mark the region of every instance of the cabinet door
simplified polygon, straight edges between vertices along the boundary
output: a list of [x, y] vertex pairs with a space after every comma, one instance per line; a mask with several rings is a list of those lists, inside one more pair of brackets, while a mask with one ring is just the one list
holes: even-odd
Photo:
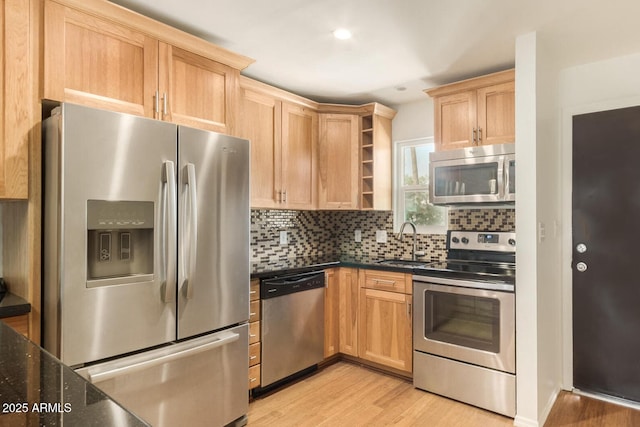
[[44, 98], [57, 101], [68, 102], [150, 117], [154, 117], [154, 96], [158, 83], [157, 67], [158, 41], [142, 33], [114, 23], [75, 10], [47, 0], [45, 4], [44, 47]]
[[243, 93], [241, 109], [241, 123], [240, 136], [251, 141], [251, 208], [277, 208], [276, 192], [281, 188], [281, 166], [280, 162], [281, 156], [281, 102], [271, 97], [251, 91], [245, 90]]
[[360, 293], [360, 300], [359, 335], [358, 339], [359, 347], [359, 357], [364, 359], [407, 372], [412, 372], [412, 347], [411, 296], [405, 294], [361, 288]]
[[316, 205], [316, 159], [318, 120], [317, 113], [307, 108], [282, 102], [282, 198], [283, 202], [280, 206], [284, 208], [297, 209], [314, 209]]
[[447, 95], [439, 96], [434, 99], [435, 131], [435, 141], [437, 150], [447, 150], [467, 147], [474, 145], [474, 138], [473, 131], [476, 125], [476, 90]]
[[340, 268], [339, 275], [339, 352], [349, 355], [358, 356], [358, 333], [358, 270], [353, 268]]
[[23, 199], [28, 198], [29, 136], [31, 130], [35, 125], [32, 112], [33, 102], [31, 54], [30, 31], [30, 2], [23, 0], [3, 0], [0, 4], [0, 79], [3, 84], [0, 93], [0, 198]]
[[323, 209], [357, 209], [358, 205], [359, 185], [359, 119], [358, 115], [340, 114], [320, 114], [319, 119], [319, 183], [318, 208]]
[[339, 269], [330, 269], [325, 271], [325, 284], [324, 318], [324, 357], [327, 358], [338, 353], [339, 341], [339, 328], [338, 324], [339, 320]]
[[161, 103], [160, 108], [162, 119], [178, 124], [230, 134], [235, 132], [233, 119], [236, 115], [236, 105], [239, 71], [215, 61], [161, 42], [159, 46], [159, 74]]
[[512, 81], [507, 83], [499, 84], [478, 89], [477, 94], [477, 111], [479, 132], [479, 144], [485, 145], [506, 143], [515, 141], [515, 82]]

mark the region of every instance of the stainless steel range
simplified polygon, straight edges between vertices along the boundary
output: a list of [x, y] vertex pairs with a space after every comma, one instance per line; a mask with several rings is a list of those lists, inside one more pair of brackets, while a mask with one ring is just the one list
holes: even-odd
[[426, 390], [509, 416], [515, 415], [515, 232], [473, 232], [449, 231], [447, 238], [447, 260], [440, 263], [432, 263], [413, 276], [415, 310], [413, 321], [414, 361], [414, 387]]

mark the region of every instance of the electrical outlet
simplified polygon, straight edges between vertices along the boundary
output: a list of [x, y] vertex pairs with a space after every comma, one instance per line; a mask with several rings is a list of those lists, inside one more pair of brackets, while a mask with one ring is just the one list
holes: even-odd
[[379, 243], [387, 243], [387, 234], [386, 230], [376, 230], [376, 242]]
[[288, 243], [288, 236], [287, 231], [280, 231], [280, 245], [287, 245]]
[[361, 242], [362, 240], [361, 230], [360, 229], [356, 229], [354, 233], [354, 236], [355, 242]]

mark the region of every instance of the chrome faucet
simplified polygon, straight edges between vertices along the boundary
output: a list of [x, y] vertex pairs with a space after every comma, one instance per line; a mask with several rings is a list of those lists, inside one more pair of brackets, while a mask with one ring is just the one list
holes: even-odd
[[414, 261], [418, 258], [416, 258], [417, 236], [417, 232], [416, 227], [414, 223], [409, 221], [406, 221], [401, 225], [400, 230], [398, 236], [397, 235], [398, 240], [402, 241], [403, 239], [403, 232], [406, 225], [410, 225], [412, 227], [413, 231], [413, 237], [412, 256], [412, 260]]

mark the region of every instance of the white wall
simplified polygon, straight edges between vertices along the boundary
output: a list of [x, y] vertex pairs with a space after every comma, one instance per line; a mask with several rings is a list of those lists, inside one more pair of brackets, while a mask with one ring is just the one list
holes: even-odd
[[563, 387], [569, 390], [573, 387], [572, 368], [572, 310], [571, 306], [572, 290], [572, 272], [570, 267], [572, 250], [571, 221], [572, 209], [571, 201], [572, 183], [572, 115], [632, 106], [640, 105], [640, 53], [614, 58], [603, 61], [576, 66], [562, 70], [559, 77], [559, 102], [561, 110], [562, 136], [562, 187], [563, 235], [562, 239], [563, 259], [563, 367]]
[[403, 141], [434, 136], [434, 123], [433, 100], [425, 94], [425, 99], [411, 103], [404, 104], [393, 107], [397, 112], [392, 124], [392, 141]]
[[561, 270], [559, 264], [561, 246], [559, 229], [560, 221], [559, 160], [557, 90], [557, 70], [542, 37], [534, 32], [518, 37], [516, 44], [516, 145], [517, 179], [516, 228], [518, 235], [516, 285], [516, 309], [517, 411], [515, 424], [519, 426], [542, 426], [560, 389], [562, 345], [559, 326], [561, 317]]

